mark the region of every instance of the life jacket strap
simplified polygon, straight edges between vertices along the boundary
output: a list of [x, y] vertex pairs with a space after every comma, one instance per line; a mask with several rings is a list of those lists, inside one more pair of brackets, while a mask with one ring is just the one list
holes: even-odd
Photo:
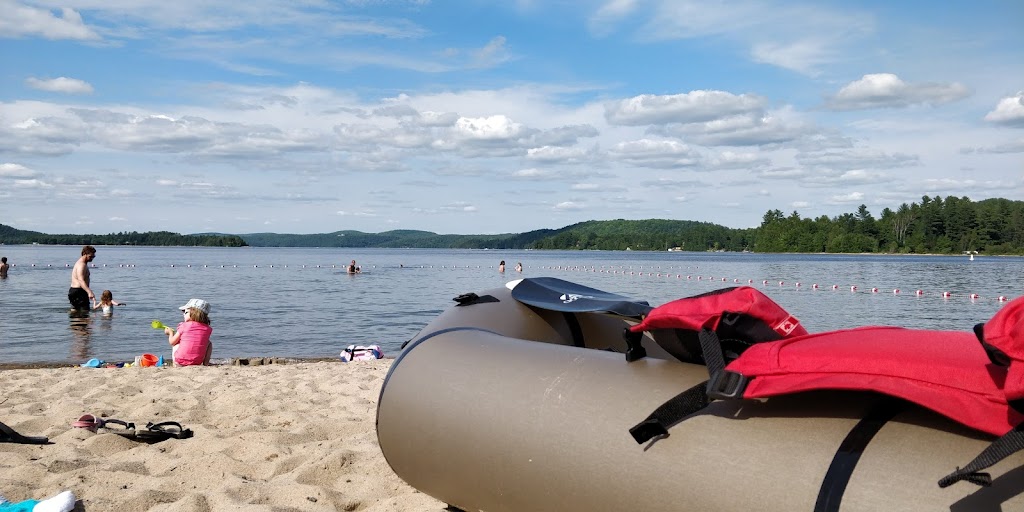
[[710, 403], [706, 390], [708, 382], [704, 381], [680, 393], [662, 404], [641, 422], [628, 430], [638, 444], [642, 444], [656, 437], [668, 435], [668, 428], [672, 426], [691, 414], [704, 408]]
[[738, 399], [742, 397], [749, 379], [741, 374], [725, 370], [725, 363], [721, 340], [715, 331], [705, 328], [698, 333], [703, 354], [710, 376], [709, 380], [696, 385], [669, 399], [652, 412], [649, 416], [629, 430], [631, 434], [639, 445], [659, 436], [667, 436], [669, 428], [692, 414], [705, 408], [714, 399]]
[[960, 481], [967, 481], [982, 486], [990, 486], [992, 482], [991, 474], [981, 471], [994, 465], [1009, 456], [1024, 449], [1024, 425], [1023, 423], [993, 442], [980, 454], [966, 466], [955, 471], [939, 480], [938, 484], [942, 489]]

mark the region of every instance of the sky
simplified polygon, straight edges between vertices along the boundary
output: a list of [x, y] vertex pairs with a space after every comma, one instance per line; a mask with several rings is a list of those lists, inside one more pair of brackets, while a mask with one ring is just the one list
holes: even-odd
[[0, 0], [0, 224], [47, 233], [105, 234], [126, 231], [315, 233], [412, 229], [448, 234], [517, 233], [593, 220], [657, 218], [711, 222], [734, 228], [757, 227], [770, 209], [811, 218], [854, 213], [863, 203], [874, 216], [927, 196], [1024, 199], [1024, 3], [1016, 0], [929, 1], [501, 0], [247, 0], [239, 3], [198, 0]]

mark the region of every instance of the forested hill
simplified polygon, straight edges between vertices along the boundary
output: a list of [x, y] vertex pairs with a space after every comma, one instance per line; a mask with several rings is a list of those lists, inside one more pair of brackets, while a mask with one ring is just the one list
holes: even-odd
[[251, 246], [328, 247], [388, 247], [491, 249], [546, 249], [663, 250], [678, 247], [688, 250], [704, 250], [713, 249], [742, 250], [752, 244], [752, 230], [737, 230], [714, 224], [690, 221], [650, 219], [640, 220], [588, 221], [557, 229], [544, 229], [515, 234], [477, 235], [438, 234], [424, 231], [398, 230], [373, 234], [356, 231], [341, 231], [330, 233], [305, 235], [261, 233], [239, 235]]
[[48, 234], [32, 231], [19, 230], [6, 225], [0, 224], [0, 243], [7, 244], [31, 244], [35, 243], [57, 245], [129, 245], [152, 246], [206, 246], [239, 247], [247, 245], [243, 239], [236, 235], [211, 234], [197, 235], [185, 235], [163, 231], [142, 233], [134, 232], [128, 232], [100, 235]]
[[290, 247], [526, 249], [577, 250], [630, 250], [663, 251], [673, 249], [688, 251], [751, 251], [758, 252], [959, 254], [965, 252], [992, 254], [1024, 255], [1024, 202], [1004, 199], [989, 199], [974, 203], [968, 198], [923, 196], [920, 203], [904, 203], [895, 211], [885, 207], [877, 220], [863, 204], [855, 212], [832, 217], [803, 218], [795, 211], [788, 215], [779, 210], [768, 210], [758, 228], [737, 229], [706, 222], [657, 219], [588, 221], [556, 229], [544, 229], [515, 234], [473, 235], [441, 234], [426, 231], [404, 230], [370, 233], [350, 230], [319, 234], [288, 234], [260, 233], [233, 235], [207, 233], [186, 235], [167, 232], [121, 233], [106, 235], [52, 235], [20, 230], [0, 224], [0, 243], [15, 244], [39, 243], [46, 244], [225, 246], [286, 246]]

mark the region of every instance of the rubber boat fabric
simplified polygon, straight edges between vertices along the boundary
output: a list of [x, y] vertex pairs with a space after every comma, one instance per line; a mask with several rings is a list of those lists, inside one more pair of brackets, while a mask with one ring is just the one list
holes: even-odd
[[[377, 410], [378, 443], [392, 469], [410, 485], [461, 510], [515, 511], [654, 510], [812, 510], [817, 511], [1024, 510], [1024, 454], [991, 443], [991, 435], [1011, 437], [1022, 417], [1009, 398], [1007, 376], [1024, 363], [1019, 303], [1010, 303], [974, 334], [872, 326], [810, 335], [797, 319], [752, 287], [737, 287], [675, 301], [633, 316], [611, 311], [612, 302], [643, 303], [624, 296], [593, 294], [589, 305], [558, 290], [580, 290], [577, 284], [546, 277], [535, 284], [531, 278], [505, 288], [467, 294], [413, 337], [394, 361], [382, 387]], [[628, 337], [641, 342], [648, 356], [622, 361], [634, 344]], [[944, 476], [991, 486], [935, 485]], [[642, 447], [630, 426], [655, 429]], [[515, 299], [517, 288], [536, 297], [526, 304]], [[980, 453], [984, 456], [951, 475], [947, 473]], [[686, 391], [696, 401], [676, 409]], [[992, 465], [988, 483], [979, 473]], [[852, 376], [867, 368], [869, 378]]]

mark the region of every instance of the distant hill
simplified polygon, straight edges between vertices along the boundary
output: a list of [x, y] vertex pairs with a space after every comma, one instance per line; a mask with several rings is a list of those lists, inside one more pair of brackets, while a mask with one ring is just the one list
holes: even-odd
[[120, 233], [105, 235], [54, 235], [22, 230], [0, 224], [0, 244], [64, 244], [186, 246], [219, 246], [387, 248], [542, 249], [556, 250], [731, 251], [825, 253], [953, 254], [1024, 255], [1024, 202], [997, 198], [974, 202], [966, 197], [923, 197], [920, 203], [903, 203], [895, 211], [885, 207], [877, 220], [862, 203], [855, 212], [831, 217], [803, 218], [795, 211], [787, 215], [780, 210], [768, 210], [758, 228], [736, 229], [708, 222], [660, 219], [587, 221], [560, 228], [491, 235], [440, 234], [416, 230], [397, 230], [375, 233], [350, 230], [316, 234], [291, 234], [261, 233], [243, 234], [205, 233], [185, 235], [170, 232]]
[[543, 229], [520, 233], [481, 235], [440, 234], [417, 230], [395, 230], [378, 233], [368, 233], [352, 230], [315, 234], [254, 233], [237, 235], [220, 233], [179, 234], [164, 231], [140, 233], [134, 232], [103, 235], [55, 235], [23, 230], [0, 224], [0, 243], [10, 244], [121, 245], [172, 246], [214, 246], [387, 248], [529, 249], [665, 250], [669, 248], [681, 248], [685, 250], [742, 250], [751, 245], [751, 230], [737, 230], [702, 222], [651, 219], [647, 220], [588, 221], [556, 229]]
[[20, 230], [0, 223], [0, 243], [7, 244], [31, 244], [35, 243], [53, 245], [128, 245], [151, 246], [206, 246], [239, 247], [247, 245], [244, 240], [236, 235], [184, 235], [165, 231], [140, 233], [136, 232], [126, 232], [103, 235], [48, 234], [32, 231]]
[[556, 229], [543, 229], [522, 233], [487, 235], [454, 235], [412, 230], [397, 230], [378, 233], [367, 233], [351, 230], [320, 234], [297, 235], [293, 234], [258, 233], [238, 235], [252, 246], [293, 247], [457, 248], [472, 249], [536, 249], [665, 250], [678, 247], [684, 250], [742, 250], [752, 245], [753, 230], [739, 230], [704, 222], [651, 219], [639, 220], [588, 221]]
[[300, 235], [296, 234], [256, 233], [239, 235], [251, 246], [272, 247], [308, 247], [383, 248], [456, 248], [475, 249], [492, 248], [497, 249], [520, 248], [530, 248], [533, 243], [543, 238], [556, 230], [540, 230], [519, 234], [477, 235], [438, 234], [433, 232], [413, 230], [395, 230], [378, 233], [368, 233], [350, 230], [329, 233]]

